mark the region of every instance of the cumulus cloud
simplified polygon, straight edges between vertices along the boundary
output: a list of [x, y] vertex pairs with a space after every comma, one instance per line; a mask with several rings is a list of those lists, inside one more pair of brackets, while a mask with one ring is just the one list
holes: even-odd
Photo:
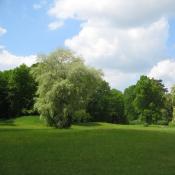
[[7, 31], [5, 28], [1, 27], [0, 28], [0, 36], [4, 35]]
[[[82, 21], [80, 33], [65, 41], [66, 46], [85, 58], [86, 63], [103, 69], [105, 73], [105, 78], [109, 80], [113, 87], [114, 83], [116, 88], [120, 87], [120, 82], [124, 83], [123, 81], [133, 82], [139, 74], [146, 74], [157, 63], [163, 60], [166, 56], [167, 42], [169, 35], [169, 18], [175, 15], [175, 0], [134, 0], [130, 1], [126, 0], [88, 0], [84, 1], [80, 0], [55, 0], [53, 5], [50, 9], [48, 13], [60, 22], [69, 19], [73, 19]], [[125, 77], [129, 76], [129, 80]]]
[[118, 70], [108, 69], [103, 69], [103, 70], [105, 74], [104, 80], [105, 79], [108, 83], [109, 81], [109, 83], [112, 88], [116, 88], [116, 86], [119, 90], [123, 90], [127, 87], [136, 83], [139, 78], [140, 75], [137, 73], [126, 73]]
[[50, 30], [55, 30], [62, 27], [64, 24], [62, 21], [57, 21], [50, 23], [48, 26]]
[[14, 55], [6, 50], [2, 49], [0, 51], [0, 70], [10, 69], [18, 66], [22, 64], [26, 64], [26, 65], [30, 66], [36, 62], [37, 57], [36, 55], [24, 56], [18, 56]]
[[173, 84], [175, 84], [175, 60], [171, 59], [168, 59], [164, 60], [155, 65], [151, 70], [148, 75], [150, 76], [148, 77], [152, 77], [156, 79], [160, 79], [163, 80], [163, 81], [169, 89], [170, 89]]
[[167, 20], [163, 18], [145, 27], [130, 28], [124, 29], [107, 26], [101, 27], [87, 23], [86, 26], [85, 24], [79, 34], [71, 39], [65, 40], [65, 45], [85, 58], [87, 63], [94, 66], [100, 66], [101, 68], [105, 68], [118, 69], [127, 72], [133, 72], [144, 71], [151, 67], [161, 59], [162, 59], [165, 53], [166, 47], [165, 43], [167, 39], [168, 35], [168, 28], [169, 26]]
[[171, 15], [174, 13], [175, 5], [175, 1], [173, 0], [141, 0], [143, 1], [138, 0], [134, 0], [130, 1], [126, 0], [100, 0], [100, 2], [97, 0], [88, 0], [84, 1], [80, 0], [55, 0], [53, 7], [49, 10], [49, 14], [54, 16], [60, 19], [76, 18], [76, 19], [100, 22], [103, 20], [103, 22], [109, 23], [113, 25], [122, 26], [130, 26], [128, 27], [141, 25], [144, 23], [146, 23], [154, 21], [158, 19], [162, 16]]

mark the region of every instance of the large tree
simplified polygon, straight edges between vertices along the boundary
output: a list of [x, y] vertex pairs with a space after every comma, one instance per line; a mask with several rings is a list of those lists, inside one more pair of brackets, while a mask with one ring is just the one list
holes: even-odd
[[48, 55], [43, 55], [39, 57], [39, 62], [37, 66], [33, 68], [33, 74], [36, 79], [38, 83], [38, 92], [37, 90], [38, 97], [35, 106], [41, 115], [46, 121], [48, 125], [57, 127], [61, 128], [64, 127], [68, 127], [71, 125], [72, 115], [76, 110], [85, 109], [88, 101], [90, 97], [95, 91], [98, 84], [101, 80], [101, 72], [89, 67], [84, 65], [83, 61], [78, 57], [74, 55], [71, 51], [62, 49], [60, 49]]

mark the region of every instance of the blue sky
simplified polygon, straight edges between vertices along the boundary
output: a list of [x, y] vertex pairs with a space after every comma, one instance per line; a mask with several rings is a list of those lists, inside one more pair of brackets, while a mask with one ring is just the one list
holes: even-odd
[[37, 10], [33, 8], [34, 4], [40, 3], [42, 1], [38, 0], [23, 1], [21, 0], [1, 0], [0, 5], [0, 26], [7, 28], [7, 34], [0, 38], [1, 45], [3, 45], [14, 54], [19, 55], [27, 55], [39, 53], [46, 53], [54, 50], [59, 47], [64, 47], [64, 40], [71, 37], [79, 32], [80, 28], [79, 22], [76, 20], [67, 20], [65, 24], [61, 29], [53, 31], [49, 30], [48, 25], [53, 19], [46, 13], [49, 8], [49, 3], [43, 5], [43, 8]]
[[[53, 3], [53, 0], [48, 0], [46, 4], [44, 4], [42, 8], [37, 10], [33, 8], [34, 4], [39, 4], [43, 1], [39, 0], [32, 0], [28, 1], [16, 0], [0, 0], [0, 26], [4, 26], [7, 30], [8, 34], [0, 38], [0, 43], [13, 53], [19, 55], [27, 55], [39, 53], [46, 53], [52, 51], [57, 48], [64, 47], [64, 41], [68, 38], [70, 38], [80, 32], [80, 25], [81, 23], [77, 20], [68, 19], [63, 27], [58, 30], [52, 31], [49, 30], [48, 25], [52, 20], [53, 22], [53, 17], [49, 16], [47, 13], [50, 7]], [[174, 47], [175, 39], [175, 19], [170, 19], [170, 37], [168, 39], [167, 43], [169, 51], [167, 54], [169, 56], [175, 56], [175, 51]]]
[[144, 74], [162, 80], [169, 89], [175, 82], [175, 1], [171, 0], [166, 1], [164, 0], [133, 0], [132, 2], [127, 0], [88, 0], [84, 1], [80, 0], [31, 0], [27, 1], [19, 0], [0, 0], [0, 70], [9, 69], [24, 63], [30, 65], [36, 60], [37, 54], [44, 53], [49, 53], [57, 48], [64, 47], [70, 49], [85, 59], [85, 63], [91, 66], [102, 69], [104, 73], [104, 78], [109, 82], [111, 86], [121, 90], [134, 83], [138, 80], [140, 75]]
[[169, 36], [167, 44], [169, 49], [168, 48], [168, 53], [169, 57], [174, 57], [175, 59], [175, 18], [172, 18], [169, 23], [170, 27], [169, 32], [170, 33]]

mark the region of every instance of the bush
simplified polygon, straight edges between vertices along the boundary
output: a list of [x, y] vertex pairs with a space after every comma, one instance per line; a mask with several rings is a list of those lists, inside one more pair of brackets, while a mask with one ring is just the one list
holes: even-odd
[[150, 125], [148, 123], [144, 123], [144, 127], [148, 127]]
[[145, 123], [150, 124], [154, 121], [152, 121], [153, 111], [152, 111], [148, 109], [144, 109], [142, 115], [141, 113], [140, 117], [144, 124]]
[[81, 110], [79, 110], [74, 113], [73, 118], [73, 122], [83, 123], [91, 121], [92, 118], [89, 113], [88, 113], [83, 109]]
[[173, 121], [171, 121], [171, 123], [170, 121], [168, 125], [171, 127], [175, 127], [175, 122]]
[[132, 120], [134, 121], [130, 121], [129, 124], [134, 125], [139, 125], [144, 123], [139, 120]]
[[69, 128], [71, 126], [72, 120], [71, 122], [71, 117], [67, 116], [68, 117], [65, 117], [61, 120], [58, 121], [55, 126], [57, 127], [55, 128]]
[[158, 120], [157, 123], [159, 125], [168, 125], [168, 121], [164, 120]]
[[23, 109], [22, 111], [22, 115], [28, 115], [26, 116], [30, 115], [28, 116], [33, 115], [38, 115], [38, 113], [34, 108], [32, 109], [27, 110], [29, 109]]

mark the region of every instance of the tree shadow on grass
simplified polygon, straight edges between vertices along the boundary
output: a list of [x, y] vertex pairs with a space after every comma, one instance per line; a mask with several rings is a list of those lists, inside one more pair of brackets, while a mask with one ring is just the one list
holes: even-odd
[[0, 126], [15, 126], [17, 125], [13, 122], [15, 121], [11, 119], [9, 120], [0, 120]]
[[99, 123], [93, 122], [90, 122], [86, 123], [74, 123], [74, 125], [78, 126], [91, 127], [97, 126], [101, 126], [101, 124]]

